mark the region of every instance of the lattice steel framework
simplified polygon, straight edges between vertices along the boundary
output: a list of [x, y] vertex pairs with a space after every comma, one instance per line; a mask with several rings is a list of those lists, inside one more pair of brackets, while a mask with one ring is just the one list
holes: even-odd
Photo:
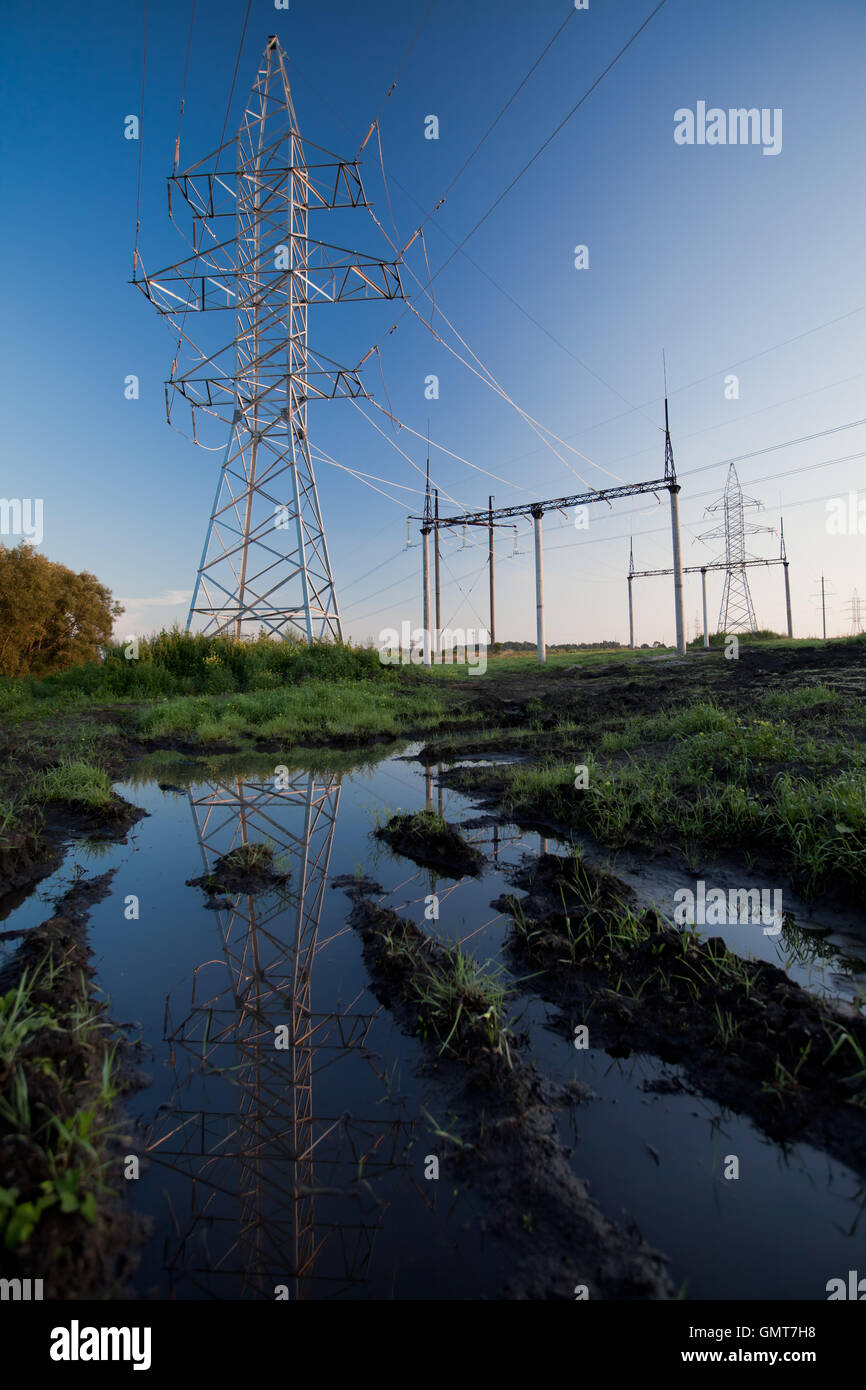
[[[314, 1114], [313, 1074], [364, 1049], [375, 1015], [354, 1011], [357, 999], [340, 1012], [316, 1013], [312, 1008], [311, 983], [340, 791], [339, 777], [293, 773], [282, 790], [240, 778], [197, 787], [188, 794], [207, 873], [218, 858], [239, 845], [265, 840], [275, 847], [291, 877], [279, 892], [239, 894], [217, 912], [223, 959], [204, 962], [194, 974], [191, 1000], [175, 1025], [166, 1007], [166, 1033], [172, 1045], [176, 1085], [170, 1101], [157, 1115], [147, 1142], [148, 1157], [185, 1176], [189, 1209], [165, 1255], [172, 1279], [189, 1278], [209, 1294], [228, 1276], [234, 1283], [233, 1297], [274, 1299], [277, 1285], [289, 1287], [291, 1300], [310, 1297], [316, 1280], [332, 1292], [364, 1280], [382, 1213], [356, 1178], [362, 1168], [368, 1180], [380, 1166], [398, 1166], [412, 1127], [403, 1122]], [[277, 1026], [288, 1027], [288, 1048], [275, 1048]], [[314, 1160], [326, 1171], [317, 1184]]]
[[746, 569], [747, 564], [752, 558], [746, 552], [746, 535], [762, 532], [775, 533], [774, 528], [747, 523], [745, 519], [745, 508], [761, 509], [762, 503], [742, 493], [735, 465], [730, 463], [722, 498], [706, 509], [706, 515], [722, 513], [722, 525], [702, 534], [701, 540], [724, 539], [725, 547], [724, 558], [705, 568], [724, 567], [725, 575], [717, 632], [722, 633], [750, 632], [756, 630], [757, 626]]
[[[398, 266], [311, 237], [310, 213], [368, 206], [357, 162], [347, 162], [300, 137], [282, 48], [276, 38], [269, 39], [236, 138], [187, 170], [169, 178], [169, 211], [172, 216], [172, 193], [179, 193], [192, 212], [192, 256], [151, 276], [145, 273], [136, 250], [134, 281], [178, 331], [178, 347], [165, 393], [168, 419], [178, 395], [192, 408], [192, 437], [198, 442], [196, 416], [201, 410], [227, 423], [230, 429], [187, 621], [207, 632], [245, 636], [264, 631], [283, 638], [342, 638], [341, 625], [310, 450], [307, 416], [308, 400], [365, 394], [357, 373], [309, 350], [308, 310], [311, 305], [403, 296]], [[186, 331], [189, 312], [227, 312], [235, 316], [235, 338], [213, 353], [196, 346]], [[233, 169], [221, 172], [219, 161], [226, 150], [234, 150]], [[221, 240], [228, 219], [234, 233]]]

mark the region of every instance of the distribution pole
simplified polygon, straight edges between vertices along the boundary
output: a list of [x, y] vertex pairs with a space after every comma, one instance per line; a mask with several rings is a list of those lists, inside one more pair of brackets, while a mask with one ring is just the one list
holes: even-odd
[[632, 589], [634, 565], [633, 556], [633, 542], [630, 538], [629, 570], [628, 575], [628, 597], [629, 619], [629, 648], [634, 650], [633, 598], [633, 589]]
[[491, 650], [495, 642], [495, 609], [494, 586], [494, 537], [493, 514], [493, 496], [490, 494], [488, 511], [489, 519], [488, 531], [489, 545], [489, 580], [490, 602], [490, 644]]
[[823, 574], [821, 576], [821, 591], [822, 613], [823, 637], [826, 641], [826, 617], [825, 594], [825, 582]]
[[537, 647], [538, 661], [542, 663], [546, 662], [546, 652], [544, 626], [543, 569], [542, 546], [542, 523], [543, 511], [539, 506], [531, 510], [534, 522], [537, 616]]
[[780, 553], [784, 570], [785, 593], [787, 626], [787, 634], [789, 639], [793, 639], [792, 618], [789, 573], [784, 536], [783, 518], [780, 518]]
[[703, 644], [704, 648], [708, 648], [710, 644], [708, 630], [707, 603], [706, 576], [706, 567], [701, 567], [703, 617]]
[[423, 625], [424, 663], [425, 667], [431, 667], [430, 614], [430, 577], [429, 542], [430, 526], [425, 525], [422, 529], [423, 545]]
[[664, 474], [669, 483], [672, 535], [672, 558], [674, 582], [676, 644], [677, 653], [685, 655], [685, 630], [683, 604], [683, 586], [678, 499], [679, 487], [676, 481], [675, 467], [669, 427], [668, 401], [665, 395], [665, 461]]
[[434, 654], [437, 660], [442, 655], [439, 650], [441, 637], [441, 606], [440, 583], [440, 560], [439, 511], [438, 488], [435, 489], [434, 518], [434, 571], [435, 593], [435, 637], [433, 645]]
[[423, 541], [423, 648], [424, 652], [423, 663], [425, 667], [431, 667], [431, 609], [429, 537], [433, 525], [429, 473], [429, 459], [428, 457], [424, 513], [424, 520], [421, 530]]

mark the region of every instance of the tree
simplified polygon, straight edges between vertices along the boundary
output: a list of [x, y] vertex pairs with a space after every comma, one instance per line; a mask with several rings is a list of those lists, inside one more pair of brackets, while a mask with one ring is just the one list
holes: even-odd
[[122, 606], [113, 600], [110, 591], [88, 572], [78, 573], [39, 554], [26, 541], [13, 548], [0, 547], [0, 674], [7, 676], [41, 676], [96, 659], [100, 647], [110, 641], [114, 618], [123, 612]]

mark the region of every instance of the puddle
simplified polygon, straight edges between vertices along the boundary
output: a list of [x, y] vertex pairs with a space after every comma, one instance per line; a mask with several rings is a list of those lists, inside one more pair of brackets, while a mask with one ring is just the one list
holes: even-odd
[[[130, 1202], [154, 1222], [134, 1285], [137, 1298], [274, 1298], [276, 1288], [295, 1298], [496, 1298], [504, 1282], [501, 1245], [479, 1233], [480, 1200], [447, 1180], [425, 1180], [425, 1156], [438, 1151], [430, 1127], [448, 1120], [422, 1044], [403, 1035], [370, 992], [357, 933], [346, 926], [350, 900], [328, 880], [363, 873], [383, 885], [383, 902], [449, 942], [459, 938], [480, 960], [496, 959], [509, 923], [489, 904], [508, 888], [507, 870], [527, 855], [560, 848], [556, 840], [489, 823], [463, 794], [437, 786], [432, 772], [408, 761], [405, 752], [357, 769], [289, 769], [276, 790], [272, 758], [196, 766], [162, 762], [116, 789], [148, 812], [123, 846], [71, 846], [61, 869], [3, 923], [7, 929], [27, 928], [46, 917], [45, 899], [68, 882], [79, 864], [91, 873], [117, 868], [110, 896], [92, 909], [90, 935], [99, 984], [111, 1000], [111, 1016], [140, 1030], [151, 1084], [130, 1100], [147, 1158], [139, 1180], [128, 1184]], [[552, 1080], [588, 1083], [595, 1098], [559, 1116], [561, 1138], [606, 1216], [623, 1224], [635, 1221], [646, 1240], [669, 1255], [674, 1284], [692, 1298], [825, 1298], [826, 1280], [865, 1261], [858, 1221], [865, 1194], [852, 1172], [803, 1145], [784, 1153], [739, 1119], [692, 1095], [647, 1093], [644, 1083], [677, 1074], [648, 1057], [615, 1062], [603, 1052], [579, 1052], [547, 1026], [545, 1006], [536, 997], [518, 996], [512, 1010], [530, 1032], [530, 1054]], [[393, 812], [427, 806], [460, 823], [489, 861], [483, 878], [456, 881], [392, 856], [370, 833]], [[288, 879], [282, 886], [209, 909], [202, 890], [185, 885], [234, 847], [267, 839]], [[755, 943], [810, 987], [842, 993], [855, 987], [845, 960], [814, 935], [815, 959], [803, 964], [782, 938]], [[617, 872], [660, 907], [673, 882], [619, 861]], [[721, 1161], [730, 1153], [740, 1157], [740, 1180], [724, 1180]], [[428, 920], [431, 893], [438, 897], [438, 920]]]

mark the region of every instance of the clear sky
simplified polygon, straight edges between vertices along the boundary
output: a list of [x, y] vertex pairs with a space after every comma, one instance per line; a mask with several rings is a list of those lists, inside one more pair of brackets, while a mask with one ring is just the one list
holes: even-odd
[[[503, 505], [662, 474], [662, 347], [666, 352], [673, 442], [681, 489], [685, 564], [715, 558], [720, 545], [697, 541], [733, 457], [745, 491], [765, 502], [765, 526], [785, 516], [796, 636], [820, 631], [816, 578], [827, 575], [829, 632], [848, 632], [853, 589], [866, 601], [865, 534], [829, 534], [826, 500], [866, 486], [866, 425], [836, 430], [866, 417], [866, 172], [864, 168], [866, 7], [862, 0], [669, 0], [436, 280], [434, 328], [467, 358], [440, 310], [514, 402], [585, 456], [545, 446], [512, 405], [469, 371], [403, 305], [348, 305], [311, 312], [310, 344], [351, 365], [380, 339], [384, 382], [375, 355], [365, 365], [367, 391], [409, 426], [501, 480], [496, 482], [433, 447], [433, 481], [463, 506]], [[185, 620], [221, 455], [199, 449], [165, 424], [163, 386], [174, 350], [170, 331], [130, 283], [141, 153], [141, 253], [150, 272], [186, 254], [165, 210], [190, 26], [191, 0], [149, 0], [144, 113], [141, 109], [144, 0], [49, 7], [7, 0], [4, 16], [2, 163], [4, 173], [3, 496], [44, 498], [43, 554], [97, 574], [126, 606], [120, 634]], [[652, 10], [656, 0], [593, 0], [580, 12], [567, 0], [435, 0], [380, 119], [388, 190], [401, 246], [430, 211], [562, 23], [568, 23], [426, 227], [426, 252], [435, 271], [494, 203]], [[405, 549], [407, 507], [419, 507], [421, 478], [392, 443], [423, 468], [427, 445], [365, 405], [383, 436], [347, 401], [310, 406], [310, 438], [335, 460], [388, 481], [392, 501], [327, 463], [318, 464], [319, 489], [345, 630], [358, 641], [421, 615], [419, 548]], [[227, 129], [235, 129], [268, 34], [277, 33], [289, 57], [301, 133], [348, 158], [354, 157], [427, 9], [428, 0], [292, 0], [289, 10], [253, 0]], [[586, 532], [554, 512], [544, 519], [548, 641], [627, 639], [626, 575], [630, 533], [638, 569], [670, 564], [669, 510], [651, 497], [592, 507]], [[179, 165], [183, 169], [219, 143], [246, 6], [241, 0], [199, 0], [193, 26]], [[760, 145], [676, 144], [675, 111], [706, 107], [782, 109], [782, 151], [766, 156]], [[534, 637], [532, 538], [524, 522], [515, 547], [510, 531], [497, 537], [497, 637]], [[443, 622], [475, 627], [487, 620], [485, 553], [456, 535], [443, 541]], [[671, 580], [636, 583], [637, 641], [673, 639]], [[759, 625], [784, 629], [783, 584], [779, 569], [751, 572]], [[387, 257], [391, 250], [363, 209], [338, 225], [359, 249]], [[369, 196], [384, 227], [392, 227], [375, 137], [363, 154]], [[694, 632], [701, 592], [695, 575], [685, 589], [688, 636]], [[142, 116], [142, 144], [123, 138], [126, 115]], [[416, 276], [427, 278], [420, 238], [406, 257]], [[752, 553], [775, 555], [777, 537], [755, 535]], [[123, 398], [127, 375], [140, 377], [140, 399]], [[721, 578], [710, 580], [711, 619], [717, 617]], [[439, 376], [439, 400], [425, 400], [425, 378]], [[439, 140], [424, 139], [427, 116], [439, 117]], [[589, 268], [575, 269], [575, 246], [588, 246]], [[725, 398], [728, 375], [737, 374], [739, 399]]]

